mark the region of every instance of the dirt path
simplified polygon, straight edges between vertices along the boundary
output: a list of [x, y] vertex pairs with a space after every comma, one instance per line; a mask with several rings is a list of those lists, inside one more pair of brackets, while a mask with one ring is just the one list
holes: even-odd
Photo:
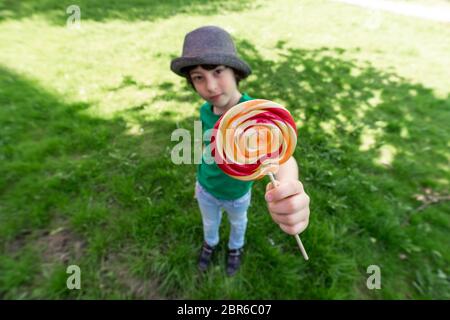
[[383, 0], [334, 0], [332, 1], [356, 5], [373, 10], [381, 10], [403, 15], [436, 21], [450, 23], [450, 6], [441, 6], [417, 4], [402, 2]]

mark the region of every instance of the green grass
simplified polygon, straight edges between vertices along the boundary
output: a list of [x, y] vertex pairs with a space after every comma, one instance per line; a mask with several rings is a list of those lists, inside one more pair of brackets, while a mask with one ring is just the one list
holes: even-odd
[[[361, 8], [325, 1], [263, 1], [165, 2], [145, 5], [145, 1], [81, 1], [82, 29], [66, 29], [65, 3], [50, 1], [0, 1], [0, 280], [0, 299], [117, 299], [193, 298], [207, 299], [450, 299], [449, 202], [441, 201], [417, 211], [422, 204], [417, 195], [430, 193], [448, 197], [449, 190], [450, 56], [450, 29], [444, 24], [384, 13], [376, 26], [367, 23], [368, 12]], [[197, 26], [216, 23], [232, 32], [240, 53], [255, 71], [240, 87], [252, 96], [271, 99], [285, 104], [296, 118], [299, 128], [299, 141], [295, 154], [306, 190], [311, 197], [311, 221], [302, 238], [311, 260], [303, 261], [293, 238], [283, 233], [269, 218], [264, 199], [265, 180], [255, 183], [252, 204], [250, 208], [245, 261], [237, 277], [226, 278], [224, 264], [229, 225], [222, 224], [220, 249], [209, 272], [203, 277], [196, 270], [196, 260], [202, 237], [200, 214], [193, 198], [196, 165], [174, 165], [170, 159], [172, 131], [177, 128], [192, 130], [202, 102], [169, 68], [170, 59], [180, 54], [184, 34]], [[82, 271], [82, 289], [70, 291], [66, 287], [66, 266], [78, 264]], [[367, 267], [374, 264], [381, 267], [382, 290], [367, 290]]]

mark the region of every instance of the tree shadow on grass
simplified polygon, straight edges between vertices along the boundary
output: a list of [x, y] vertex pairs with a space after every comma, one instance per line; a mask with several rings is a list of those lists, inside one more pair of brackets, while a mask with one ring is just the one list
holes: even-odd
[[[324, 48], [313, 50], [286, 48], [281, 40], [275, 49], [278, 54], [277, 61], [263, 58], [249, 41], [240, 41], [237, 46], [243, 58], [252, 66], [253, 72], [252, 76], [241, 84], [241, 91], [248, 91], [252, 97], [265, 98], [280, 102], [289, 109], [299, 124], [299, 159], [307, 158], [309, 153], [304, 148], [326, 147], [339, 154], [327, 156], [331, 161], [340, 160], [339, 153], [346, 152], [365, 160], [365, 168], [378, 173], [393, 172], [406, 181], [410, 181], [413, 176], [413, 184], [418, 188], [422, 187], [443, 188], [446, 183], [440, 179], [446, 175], [447, 153], [447, 140], [446, 124], [450, 99], [440, 99], [435, 96], [432, 90], [416, 83], [412, 83], [392, 72], [378, 70], [368, 62], [358, 62], [346, 58], [346, 50], [338, 48]], [[164, 82], [155, 87], [160, 93], [152, 101], [201, 102], [196, 94], [186, 84], [181, 88], [170, 82]], [[413, 171], [403, 172], [405, 163], [412, 166]], [[133, 81], [132, 85], [141, 86]]]
[[[370, 65], [348, 59], [343, 49], [306, 50], [286, 48], [279, 42], [277, 60], [265, 59], [250, 42], [240, 41], [237, 47], [255, 72], [241, 87], [253, 97], [267, 98], [285, 104], [299, 124], [299, 142], [295, 155], [300, 165], [302, 179], [312, 199], [310, 226], [302, 237], [312, 259], [306, 264], [300, 264], [296, 245], [267, 218], [263, 183], [256, 184], [247, 233], [249, 261], [243, 267], [244, 284], [229, 297], [290, 299], [301, 298], [359, 298], [364, 297], [405, 298], [414, 280], [420, 290], [411, 297], [440, 298], [449, 292], [436, 274], [437, 269], [447, 270], [448, 258], [441, 246], [448, 241], [448, 226], [445, 214], [449, 209], [445, 203], [436, 204], [418, 215], [413, 212], [419, 204], [412, 196], [425, 188], [446, 192], [447, 131], [449, 99], [437, 99], [432, 91], [419, 84], [413, 84], [391, 72], [383, 72]], [[129, 135], [123, 118], [97, 119], [84, 114], [90, 106], [84, 103], [69, 104], [37, 83], [4, 67], [0, 71], [0, 128], [1, 132], [0, 157], [0, 236], [3, 244], [0, 265], [0, 297], [20, 297], [30, 286], [41, 290], [34, 297], [66, 297], [64, 270], [50, 277], [54, 280], [29, 278], [27, 274], [44, 273], [38, 264], [20, 249], [16, 256], [7, 247], [26, 231], [24, 243], [40, 242], [33, 230], [57, 230], [61, 226], [53, 224], [56, 216], [70, 221], [70, 226], [85, 238], [87, 247], [82, 262], [85, 282], [92, 285], [84, 290], [81, 297], [109, 298], [123, 292], [128, 297], [145, 297], [116, 282], [117, 275], [108, 267], [110, 252], [126, 252], [127, 266], [142, 279], [153, 277], [166, 296], [223, 298], [223, 290], [229, 290], [227, 282], [215, 279], [221, 275], [214, 271], [210, 279], [215, 287], [210, 287], [193, 276], [197, 246], [201, 241], [201, 223], [193, 196], [194, 166], [175, 166], [170, 159], [170, 134], [177, 126], [171, 112], [164, 113], [156, 120], [148, 121], [139, 116], [143, 108], [133, 108], [127, 112], [145, 129], [143, 135]], [[381, 293], [354, 292], [368, 264], [375, 261], [400, 279], [384, 274], [387, 286]], [[172, 83], [165, 82], [156, 87], [157, 95], [150, 103], [169, 100], [198, 103], [198, 98], [185, 86], [182, 90]], [[185, 118], [178, 124], [192, 132], [194, 117]], [[396, 260], [399, 252], [412, 256], [403, 266]], [[123, 85], [137, 85], [141, 91], [151, 88], [126, 78]], [[426, 230], [427, 222], [434, 232], [423, 239], [421, 230]], [[395, 291], [396, 280], [408, 288], [401, 292]], [[432, 258], [432, 252], [442, 252], [442, 259]], [[426, 260], [427, 268], [416, 270]]]
[[[154, 262], [158, 259], [170, 259], [171, 241], [165, 234], [168, 230], [180, 237], [189, 237], [192, 233], [201, 234], [191, 222], [192, 216], [185, 213], [193, 210], [192, 192], [184, 187], [193, 183], [193, 172], [187, 167], [175, 168], [170, 161], [170, 134], [177, 126], [169, 119], [146, 123], [146, 132], [141, 135], [129, 134], [125, 119], [118, 117], [108, 120], [88, 116], [89, 105], [85, 103], [66, 103], [58, 94], [48, 91], [37, 82], [4, 67], [0, 67], [0, 294], [2, 298], [32, 297], [37, 298], [91, 297], [106, 298], [114, 296], [134, 298], [159, 297], [156, 287], [165, 280], [157, 276], [162, 272]], [[67, 290], [65, 269], [70, 264], [81, 265], [84, 281], [91, 284], [81, 293]], [[57, 254], [48, 254], [52, 239], [66, 239]], [[131, 272], [144, 263], [146, 267], [137, 275]], [[162, 243], [163, 238], [168, 239], [169, 246]], [[97, 277], [100, 268], [104, 276]]]
[[[369, 63], [348, 58], [347, 51], [340, 48], [323, 48], [312, 50], [288, 48], [281, 40], [274, 49], [277, 57], [272, 60], [263, 57], [251, 42], [238, 40], [237, 49], [253, 70], [253, 75], [241, 84], [241, 90], [256, 98], [265, 98], [279, 102], [289, 109], [298, 123], [299, 141], [294, 155], [299, 162], [301, 179], [311, 197], [311, 224], [304, 236], [304, 244], [315, 253], [308, 266], [298, 267], [298, 272], [312, 279], [301, 278], [305, 286], [299, 289], [295, 284], [279, 283], [288, 292], [309, 291], [308, 297], [380, 297], [375, 292], [368, 293], [365, 287], [352, 296], [350, 287], [362, 287], [353, 282], [359, 277], [355, 270], [365, 275], [365, 269], [374, 259], [394, 273], [409, 275], [402, 279], [415, 287], [409, 289], [415, 297], [437, 297], [450, 296], [445, 283], [438, 274], [441, 269], [446, 269], [445, 262], [434, 257], [432, 251], [442, 256], [446, 250], [441, 244], [448, 240], [448, 194], [448, 123], [450, 119], [450, 98], [444, 99], [437, 98], [432, 90], [418, 83], [412, 83], [391, 71], [379, 70]], [[277, 243], [284, 243], [296, 260], [296, 248], [283, 233], [275, 231], [272, 225], [253, 215], [249, 222], [248, 241], [251, 249], [252, 243], [268, 243], [269, 237]], [[154, 100], [195, 101], [194, 97], [166, 81], [158, 86], [163, 92]], [[263, 184], [256, 184], [252, 214], [265, 210]], [[431, 189], [441, 201], [431, 202], [427, 212], [419, 214], [417, 210]], [[412, 297], [411, 293], [397, 292], [394, 287], [384, 289], [383, 298]], [[429, 242], [423, 243], [420, 230], [431, 227], [435, 232]], [[424, 260], [433, 261], [426, 272], [419, 267]], [[423, 252], [404, 264], [397, 263], [418, 252]], [[430, 284], [426, 289], [417, 289], [421, 282]], [[319, 286], [314, 282], [314, 278], [324, 280]], [[328, 270], [317, 271], [325, 265], [331, 266]], [[265, 290], [263, 283], [254, 291]], [[289, 270], [278, 270], [277, 274], [284, 274]], [[287, 293], [283, 297], [298, 298]], [[317, 291], [307, 289], [318, 286]]]
[[252, 1], [248, 0], [243, 1], [231, 0], [226, 1], [220, 0], [211, 1], [195, 0], [167, 0], [163, 1], [155, 0], [134, 0], [126, 1], [116, 0], [110, 1], [94, 0], [66, 1], [44, 0], [40, 1], [30, 0], [23, 1], [5, 0], [0, 3], [0, 21], [6, 19], [21, 19], [35, 15], [43, 15], [49, 21], [58, 25], [65, 25], [70, 13], [65, 12], [70, 5], [77, 5], [81, 11], [81, 21], [85, 20], [98, 21], [114, 20], [137, 21], [152, 21], [160, 19], [168, 18], [177, 14], [204, 15], [212, 15], [226, 12], [241, 11], [249, 9], [253, 6]]
[[[307, 147], [310, 141], [325, 143], [334, 147], [339, 146], [350, 152], [357, 152], [381, 166], [372, 166], [377, 171], [402, 169], [395, 166], [408, 162], [413, 162], [429, 169], [426, 176], [414, 171], [402, 178], [409, 179], [413, 176], [417, 186], [440, 187], [439, 178], [446, 174], [444, 168], [447, 163], [446, 154], [446, 139], [448, 135], [445, 129], [449, 113], [450, 98], [440, 99], [435, 96], [432, 90], [416, 83], [412, 83], [394, 73], [378, 70], [369, 63], [362, 63], [345, 58], [345, 50], [338, 48], [323, 48], [315, 50], [284, 48], [283, 42], [277, 44], [279, 59], [275, 61], [264, 59], [249, 42], [243, 41], [238, 45], [244, 58], [253, 66], [254, 74], [246, 84], [254, 96], [263, 97], [282, 102], [293, 112], [299, 122], [299, 148]], [[391, 152], [383, 158], [382, 147], [388, 145], [392, 146]], [[299, 153], [300, 160], [304, 153]]]

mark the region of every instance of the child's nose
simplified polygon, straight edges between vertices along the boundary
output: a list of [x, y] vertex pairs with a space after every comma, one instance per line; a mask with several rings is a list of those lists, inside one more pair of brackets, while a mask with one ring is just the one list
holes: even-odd
[[216, 92], [217, 86], [217, 81], [213, 78], [211, 78], [207, 80], [207, 90], [213, 93]]

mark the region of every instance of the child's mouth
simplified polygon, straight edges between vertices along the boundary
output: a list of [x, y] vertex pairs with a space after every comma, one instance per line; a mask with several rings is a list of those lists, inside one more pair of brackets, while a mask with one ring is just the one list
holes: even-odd
[[222, 95], [220, 94], [215, 96], [214, 96], [210, 98], [212, 100], [216, 100]]

